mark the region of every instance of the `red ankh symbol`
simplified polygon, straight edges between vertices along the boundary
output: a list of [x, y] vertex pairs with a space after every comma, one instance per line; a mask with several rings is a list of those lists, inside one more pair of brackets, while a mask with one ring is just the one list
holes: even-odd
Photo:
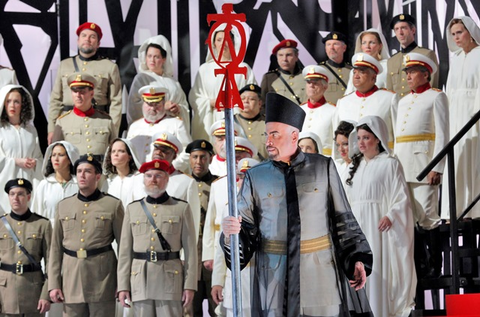
[[[225, 76], [222, 82], [221, 89], [217, 97], [215, 107], [219, 112], [225, 108], [232, 108], [236, 105], [243, 109], [243, 104], [241, 100], [235, 78], [235, 74], [243, 74], [246, 79], [247, 68], [238, 66], [242, 63], [245, 56], [246, 50], [246, 36], [245, 31], [241, 23], [247, 21], [244, 13], [239, 14], [233, 13], [233, 4], [227, 3], [222, 6], [222, 14], [208, 14], [207, 21], [210, 26], [211, 21], [216, 21], [211, 28], [206, 43], [215, 62], [221, 68], [215, 70], [215, 76], [222, 74]], [[212, 46], [212, 36], [217, 29], [224, 24], [226, 25], [224, 31], [225, 36], [218, 56], [215, 56]], [[238, 53], [234, 50], [234, 43], [229, 35], [233, 26], [238, 30], [240, 37], [240, 47]], [[222, 61], [223, 49], [226, 44], [230, 50], [231, 61]]]

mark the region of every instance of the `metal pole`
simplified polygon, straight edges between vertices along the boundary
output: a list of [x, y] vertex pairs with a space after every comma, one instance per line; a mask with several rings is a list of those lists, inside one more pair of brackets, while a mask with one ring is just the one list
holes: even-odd
[[[231, 101], [230, 90], [230, 84], [228, 80], [226, 80], [225, 89], [225, 106], [224, 110], [225, 120], [225, 132], [226, 138], [225, 142], [226, 148], [227, 172], [228, 196], [228, 201], [229, 215], [238, 218], [237, 202], [236, 198], [237, 194], [236, 177], [235, 147], [234, 142], [234, 130], [233, 105], [230, 105]], [[231, 265], [232, 290], [233, 302], [233, 312], [235, 317], [242, 317], [242, 307], [240, 270], [239, 247], [239, 234], [230, 235]], [[225, 74], [225, 78], [228, 78], [228, 67]]]
[[451, 294], [459, 294], [459, 281], [458, 258], [458, 227], [456, 211], [455, 171], [454, 160], [454, 148], [452, 147], [447, 156], [448, 176], [449, 196], [450, 218], [450, 229], [452, 261], [452, 283], [450, 289]]

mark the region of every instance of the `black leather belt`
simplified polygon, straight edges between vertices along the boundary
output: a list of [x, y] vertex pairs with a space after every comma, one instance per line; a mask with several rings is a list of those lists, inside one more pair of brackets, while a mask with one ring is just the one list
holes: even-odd
[[85, 250], [81, 249], [77, 251], [74, 251], [63, 248], [63, 252], [68, 255], [74, 257], [81, 259], [97, 255], [106, 252], [113, 250], [112, 246], [108, 245], [97, 249], [89, 250]]
[[134, 259], [139, 259], [146, 260], [149, 262], [165, 261], [179, 258], [179, 252], [163, 252], [150, 251], [146, 252], [134, 252]]
[[36, 266], [33, 264], [7, 264], [1, 263], [0, 266], [0, 270], [11, 272], [16, 274], [21, 275], [26, 272], [30, 272], [41, 271], [41, 266]]
[[[109, 108], [109, 106], [107, 105], [97, 105], [93, 107], [98, 110], [100, 110], [106, 112], [108, 112]], [[74, 106], [72, 105], [64, 105], [63, 107], [63, 111], [67, 112], [68, 111], [73, 110]]]

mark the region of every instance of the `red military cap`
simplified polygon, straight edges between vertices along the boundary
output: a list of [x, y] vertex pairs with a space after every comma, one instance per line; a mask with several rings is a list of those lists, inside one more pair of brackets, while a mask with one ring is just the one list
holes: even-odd
[[103, 35], [101, 28], [96, 24], [92, 22], [86, 22], [84, 23], [78, 27], [76, 33], [78, 37], [82, 31], [86, 29], [88, 29], [94, 31], [98, 34], [99, 39], [100, 41]]
[[295, 40], [290, 39], [286, 39], [284, 40], [283, 40], [273, 48], [272, 53], [274, 56], [280, 49], [285, 48], [296, 48], [298, 44]]
[[171, 168], [170, 164], [165, 160], [161, 160], [155, 159], [155, 160], [148, 162], [143, 163], [140, 168], [139, 171], [140, 173], [144, 173], [147, 171], [154, 169], [160, 170], [164, 171], [168, 173], [170, 172]]

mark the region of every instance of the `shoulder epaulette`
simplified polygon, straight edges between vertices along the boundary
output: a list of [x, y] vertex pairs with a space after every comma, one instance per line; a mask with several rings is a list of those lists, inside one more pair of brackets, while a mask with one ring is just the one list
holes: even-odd
[[382, 87], [384, 88], [379, 88], [379, 90], [387, 91], [395, 94], [396, 92], [392, 90], [390, 90], [386, 88]]
[[219, 177], [213, 181], [212, 180], [212, 184], [220, 180], [221, 179], [225, 178], [227, 176], [225, 175], [220, 177]]
[[64, 113], [57, 117], [57, 119], [60, 119], [64, 117], [72, 112], [72, 110], [67, 111], [66, 113]]
[[107, 116], [111, 119], [110, 115], [108, 115], [110, 114], [102, 110], [96, 109], [95, 108], [96, 111], [102, 114]]
[[34, 212], [32, 213], [42, 219], [49, 221], [50, 221], [50, 219], [37, 213]]
[[321, 62], [317, 64], [319, 65], [325, 65], [326, 63], [326, 61], [321, 61]]
[[188, 202], [179, 198], [178, 198], [171, 196], [170, 196], [173, 200], [180, 201], [188, 204]]
[[4, 214], [0, 216], [0, 218], [5, 217], [9, 214], [5, 213]]
[[431, 89], [437, 92], [443, 92], [441, 89], [435, 88], [432, 87]]
[[397, 51], [396, 53], [391, 56], [392, 57], [400, 53], [401, 53], [401, 51]]
[[338, 100], [342, 99], [347, 96], [352, 95], [350, 94], [355, 93], [355, 91], [353, 91], [341, 97], [337, 100], [337, 104], [338, 102]]
[[117, 200], [121, 200], [119, 198], [110, 194], [106, 192], [103, 192], [101, 193], [105, 195], [103, 196], [108, 196], [116, 199]]
[[277, 73], [278, 72], [278, 68], [270, 70], [266, 73], [268, 74], [269, 73]]
[[301, 102], [300, 106], [307, 104], [308, 104], [308, 101], [306, 101], [302, 103]]
[[327, 101], [327, 104], [329, 104], [335, 107], [336, 107], [336, 104], [331, 102]]

